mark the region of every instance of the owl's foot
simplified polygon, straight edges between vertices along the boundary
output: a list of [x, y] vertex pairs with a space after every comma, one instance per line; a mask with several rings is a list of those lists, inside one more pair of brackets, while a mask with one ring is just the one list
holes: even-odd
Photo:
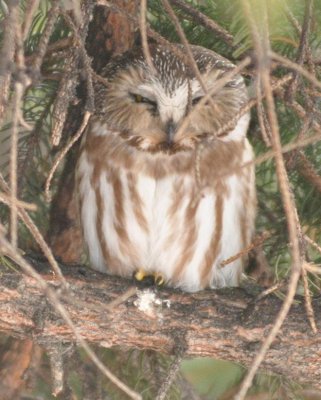
[[156, 272], [152, 273], [149, 273], [143, 270], [144, 269], [140, 269], [134, 273], [134, 277], [137, 281], [148, 284], [153, 284], [157, 286], [162, 286], [165, 282], [165, 280], [162, 274]]
[[155, 285], [160, 286], [164, 285], [165, 281], [165, 280], [162, 274], [158, 273], [155, 273], [153, 274], [154, 278]]

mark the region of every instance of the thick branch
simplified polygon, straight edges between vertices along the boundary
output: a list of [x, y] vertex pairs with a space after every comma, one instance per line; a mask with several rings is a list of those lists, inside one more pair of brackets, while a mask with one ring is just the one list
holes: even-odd
[[[257, 288], [239, 288], [214, 291], [209, 290], [191, 294], [181, 292], [177, 290], [161, 288], [155, 292], [160, 304], [153, 305], [152, 311], [148, 314], [140, 310], [135, 292], [129, 292], [134, 285], [133, 281], [99, 274], [85, 267], [64, 267], [63, 271], [70, 286], [70, 293], [61, 293], [61, 300], [68, 311], [80, 334], [90, 343], [105, 347], [118, 346], [154, 350], [166, 353], [173, 353], [178, 348], [177, 336], [186, 341], [186, 356], [208, 356], [237, 362], [249, 366], [264, 337], [269, 332], [282, 303], [274, 294], [255, 302], [255, 297], [259, 292]], [[0, 283], [0, 331], [19, 338], [31, 338], [41, 344], [48, 344], [59, 341], [70, 342], [74, 341], [73, 333], [47, 301], [34, 279], [2, 268]], [[321, 390], [321, 340], [320, 329], [317, 335], [311, 334], [306, 317], [303, 301], [299, 298], [297, 303], [293, 305], [280, 333], [268, 353], [262, 367], [269, 372], [281, 374], [302, 383], [310, 383]], [[45, 280], [59, 291], [59, 283], [57, 278], [45, 268], [42, 274]], [[320, 299], [315, 299], [314, 304], [317, 325], [321, 327], [321, 308]], [[130, 297], [119, 297], [125, 293], [134, 294]], [[147, 289], [139, 288], [140, 293]]]

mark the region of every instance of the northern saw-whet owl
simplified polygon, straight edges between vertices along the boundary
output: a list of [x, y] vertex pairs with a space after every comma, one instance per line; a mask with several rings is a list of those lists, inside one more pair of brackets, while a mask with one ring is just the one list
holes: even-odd
[[[197, 46], [190, 46], [202, 78], [202, 86], [190, 67], [164, 46], [151, 45], [150, 49], [153, 68], [147, 63], [141, 50], [126, 53], [110, 62], [102, 72], [108, 83], [97, 83], [95, 90], [96, 112], [92, 117], [82, 142], [76, 172], [82, 228], [92, 268], [115, 275], [131, 276], [137, 271], [163, 278], [166, 284], [188, 291], [195, 291], [208, 287], [238, 286], [243, 269], [244, 256], [222, 267], [221, 262], [243, 250], [251, 241], [254, 224], [256, 202], [253, 151], [246, 137], [249, 121], [249, 114], [242, 115], [233, 128], [216, 136], [220, 128], [235, 117], [247, 100], [246, 88], [242, 77], [238, 74], [212, 95], [211, 101], [207, 101], [197, 112], [193, 110], [205, 94], [204, 87], [209, 93], [219, 78], [235, 67], [229, 61], [210, 50]], [[195, 170], [198, 170], [202, 185], [197, 184]], [[202, 151], [196, 152], [198, 144], [202, 144]]]

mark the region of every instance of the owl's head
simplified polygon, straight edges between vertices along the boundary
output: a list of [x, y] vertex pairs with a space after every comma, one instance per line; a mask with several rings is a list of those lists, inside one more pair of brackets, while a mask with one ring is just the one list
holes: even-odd
[[[97, 118], [114, 134], [120, 136], [131, 145], [143, 150], [153, 152], [157, 151], [172, 152], [193, 149], [199, 141], [212, 136], [225, 124], [234, 117], [247, 100], [246, 88], [242, 77], [238, 75], [234, 76], [224, 87], [213, 93], [212, 100], [207, 102], [194, 113], [194, 108], [206, 94], [203, 87], [190, 68], [176, 55], [165, 47], [153, 45], [150, 50], [154, 68], [150, 68], [141, 50], [126, 53], [110, 62], [103, 71], [103, 75], [108, 81], [107, 85], [97, 84], [96, 89], [96, 95]], [[218, 79], [222, 78], [226, 72], [234, 68], [234, 65], [214, 52], [198, 46], [190, 46], [207, 92], [211, 91]], [[240, 119], [240, 125], [236, 131], [231, 132], [234, 136], [245, 137], [248, 123], [248, 116], [246, 115]], [[183, 125], [185, 129], [180, 129], [184, 120], [189, 114], [188, 122]], [[228, 138], [229, 131], [224, 139]]]

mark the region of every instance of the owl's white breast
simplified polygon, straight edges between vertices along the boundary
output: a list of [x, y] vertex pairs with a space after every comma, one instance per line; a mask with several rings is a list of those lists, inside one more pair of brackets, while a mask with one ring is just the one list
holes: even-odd
[[[195, 198], [196, 194], [194, 177], [174, 174], [162, 179], [156, 180], [143, 176], [139, 176], [138, 183], [140, 196], [144, 199], [144, 209], [148, 220], [149, 230], [146, 239], [144, 252], [146, 256], [142, 258], [142, 268], [151, 272], [156, 271], [162, 274], [172, 284], [181, 286], [189, 290], [196, 290], [200, 285], [200, 276], [198, 266], [204, 256], [204, 251], [209, 245], [210, 238], [214, 229], [214, 206], [215, 198], [213, 194], [205, 195], [196, 207]], [[183, 274], [176, 269], [184, 257], [186, 261], [182, 267]], [[193, 228], [197, 234], [189, 240]], [[195, 212], [195, 221], [188, 217]], [[186, 258], [186, 253], [191, 250], [190, 256]], [[141, 244], [134, 239], [137, 247]]]
[[[236, 172], [229, 175], [218, 186], [205, 188], [201, 193], [195, 182], [193, 173], [177, 173], [173, 172], [160, 176], [147, 174], [144, 168], [135, 171], [125, 166], [115, 168], [111, 160], [99, 160], [103, 163], [93, 161], [89, 151], [84, 150], [78, 162], [77, 175], [81, 208], [81, 217], [84, 235], [92, 267], [103, 272], [107, 272], [130, 276], [138, 269], [161, 273], [169, 284], [191, 291], [195, 291], [207, 286], [217, 287], [238, 285], [242, 269], [242, 260], [240, 259], [222, 268], [219, 263], [240, 251], [249, 243], [253, 228], [255, 203], [254, 174], [253, 167], [249, 166], [242, 173]], [[253, 156], [251, 147], [246, 140], [242, 156], [243, 163], [251, 160]]]

